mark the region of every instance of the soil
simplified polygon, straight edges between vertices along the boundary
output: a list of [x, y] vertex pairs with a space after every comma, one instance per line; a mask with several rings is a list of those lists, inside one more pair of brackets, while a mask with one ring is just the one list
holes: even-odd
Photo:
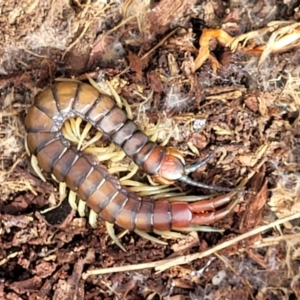
[[[234, 52], [214, 39], [210, 41], [209, 48], [221, 65], [215, 73], [209, 60], [193, 73], [192, 65], [199, 50], [199, 39], [204, 28], [220, 28], [233, 36], [264, 28], [273, 21], [299, 21], [300, 1], [223, 1], [171, 0], [151, 1], [131, 0], [121, 1], [89, 0], [64, 1], [8, 0], [0, 4], [0, 168], [0, 299], [166, 299], [170, 300], [193, 299], [289, 299], [300, 299], [300, 250], [299, 246], [300, 168], [300, 124], [299, 120], [300, 100], [300, 53], [298, 44], [269, 53], [264, 60], [241, 51]], [[96, 229], [89, 225], [88, 216], [81, 216], [71, 208], [67, 196], [59, 207], [44, 213], [44, 209], [55, 206], [61, 196], [58, 183], [48, 174], [44, 173], [46, 182], [37, 175], [25, 150], [25, 136], [24, 119], [35, 95], [53, 83], [56, 78], [72, 78], [86, 82], [92, 78], [102, 89], [107, 89], [107, 82], [128, 103], [134, 119], [144, 131], [156, 134], [156, 142], [181, 150], [188, 166], [217, 149], [210, 161], [192, 174], [193, 179], [200, 182], [231, 188], [241, 188], [246, 191], [235, 195], [239, 200], [233, 211], [212, 225], [223, 232], [190, 232], [186, 238], [161, 239], [165, 244], [154, 243], [132, 232], [125, 233], [120, 240], [126, 252], [113, 243], [102, 220], [98, 220]], [[176, 189], [197, 196], [210, 195], [212, 191], [175, 182]], [[132, 179], [149, 183], [140, 170]], [[108, 141], [97, 141], [97, 146], [108, 146]], [[299, 31], [299, 26], [293, 26], [287, 34]], [[131, 167], [130, 161], [125, 158], [121, 164]], [[263, 36], [258, 36], [253, 43], [261, 42]], [[122, 233], [122, 229], [115, 226], [116, 233]], [[226, 193], [215, 192], [212, 198]]]

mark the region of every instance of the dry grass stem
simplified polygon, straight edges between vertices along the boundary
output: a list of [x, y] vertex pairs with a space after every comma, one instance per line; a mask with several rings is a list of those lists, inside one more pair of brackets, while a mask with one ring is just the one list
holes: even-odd
[[277, 220], [269, 224], [258, 227], [250, 231], [232, 239], [222, 243], [204, 252], [181, 256], [173, 259], [167, 259], [149, 263], [137, 264], [128, 266], [124, 266], [109, 268], [102, 269], [88, 270], [87, 272], [83, 273], [82, 278], [85, 279], [92, 275], [98, 275], [110, 273], [123, 272], [127, 272], [131, 271], [151, 268], [155, 268], [155, 270], [158, 273], [162, 272], [172, 267], [184, 264], [187, 264], [197, 259], [201, 259], [210, 255], [215, 255], [219, 251], [223, 249], [227, 248], [239, 242], [259, 233], [266, 231], [282, 224], [285, 222], [300, 218], [300, 211], [299, 213]]

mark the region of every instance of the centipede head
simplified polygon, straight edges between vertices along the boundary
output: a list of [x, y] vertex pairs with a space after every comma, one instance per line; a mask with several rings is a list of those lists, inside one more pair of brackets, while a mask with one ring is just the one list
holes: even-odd
[[156, 181], [162, 184], [173, 184], [175, 180], [180, 180], [180, 179], [185, 173], [184, 168], [185, 162], [180, 152], [173, 148], [167, 148], [166, 150], [166, 154], [163, 160], [162, 161], [157, 175], [153, 176], [155, 180]]
[[154, 176], [154, 180], [162, 184], [173, 184], [177, 180], [181, 181], [193, 186], [204, 188], [208, 189], [222, 192], [241, 191], [241, 190], [223, 187], [212, 185], [208, 185], [194, 180], [190, 177], [188, 175], [207, 163], [210, 160], [217, 150], [217, 148], [213, 151], [205, 158], [190, 166], [185, 166], [185, 162], [180, 152], [173, 148], [166, 148], [166, 154], [161, 164], [158, 174]]

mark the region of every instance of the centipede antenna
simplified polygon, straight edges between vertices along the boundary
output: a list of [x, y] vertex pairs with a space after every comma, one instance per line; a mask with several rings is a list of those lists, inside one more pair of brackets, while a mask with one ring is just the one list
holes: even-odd
[[202, 160], [190, 166], [185, 167], [184, 172], [185, 170], [185, 174], [190, 174], [190, 173], [195, 171], [202, 166], [208, 163], [209, 160], [213, 157], [216, 152], [218, 148], [215, 149], [206, 157]]
[[198, 182], [192, 179], [186, 175], [184, 175], [180, 177], [179, 180], [188, 184], [191, 185], [202, 188], [206, 188], [206, 189], [218, 191], [223, 192], [246, 192], [242, 190], [229, 188], [212, 185], [208, 185], [200, 182]]

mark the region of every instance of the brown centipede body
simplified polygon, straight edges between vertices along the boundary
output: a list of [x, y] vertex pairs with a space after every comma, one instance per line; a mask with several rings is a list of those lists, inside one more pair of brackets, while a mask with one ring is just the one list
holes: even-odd
[[207, 162], [211, 158], [212, 154], [202, 161], [194, 165], [186, 167], [181, 153], [172, 148], [164, 148], [151, 141], [126, 114], [109, 96], [101, 94], [97, 89], [88, 84], [73, 82], [58, 82], [37, 95], [32, 106], [29, 110], [25, 120], [25, 125], [27, 133], [27, 145], [31, 154], [36, 156], [40, 167], [46, 172], [53, 173], [58, 181], [65, 182], [72, 191], [76, 192], [79, 198], [86, 202], [87, 206], [107, 222], [116, 224], [128, 230], [136, 230], [145, 232], [179, 230], [192, 230], [197, 226], [210, 224], [222, 218], [230, 212], [238, 200], [231, 201], [231, 197], [227, 195], [207, 200], [188, 202], [178, 200], [171, 202], [166, 199], [154, 200], [150, 197], [140, 197], [121, 185], [117, 178], [109, 174], [106, 168], [89, 155], [76, 149], [62, 134], [61, 130], [64, 123], [69, 118], [78, 116], [90, 123], [99, 130], [118, 146], [139, 166], [147, 173], [153, 176], [160, 183], [172, 183], [177, 179], [196, 186], [223, 191], [232, 191], [231, 189], [207, 185], [192, 180], [188, 174]]

